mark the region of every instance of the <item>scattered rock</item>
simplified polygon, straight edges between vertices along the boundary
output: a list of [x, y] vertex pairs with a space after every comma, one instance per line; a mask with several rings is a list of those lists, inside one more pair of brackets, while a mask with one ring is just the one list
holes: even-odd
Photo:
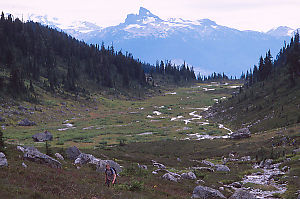
[[142, 169], [147, 170], [149, 168], [145, 165], [140, 165], [138, 162], [138, 167]]
[[82, 153], [75, 159], [74, 163], [77, 164], [83, 165], [86, 164], [90, 163], [92, 164], [96, 164], [94, 165], [99, 164], [97, 163], [101, 160], [96, 158], [93, 155], [89, 154]]
[[8, 163], [6, 157], [4, 153], [0, 152], [0, 167], [7, 167], [8, 165]]
[[219, 190], [224, 191], [224, 187], [219, 187]]
[[215, 172], [214, 169], [207, 167], [192, 167], [193, 170], [200, 170], [204, 171]]
[[20, 126], [33, 126], [37, 124], [33, 121], [31, 121], [26, 118], [24, 119], [17, 124]]
[[22, 166], [26, 169], [28, 167], [23, 161]]
[[240, 160], [241, 161], [251, 161], [251, 157], [249, 156], [243, 156], [245, 157], [241, 157]]
[[230, 172], [230, 170], [226, 165], [222, 165], [219, 164], [215, 165], [216, 171], [226, 172]]
[[261, 161], [259, 167], [262, 168], [272, 169], [273, 167], [272, 162], [274, 161], [271, 159], [266, 159], [265, 161]]
[[55, 156], [57, 159], [64, 160], [64, 158], [61, 154], [57, 153], [55, 153]]
[[192, 198], [209, 199], [221, 199], [226, 198], [221, 192], [215, 189], [213, 189], [209, 187], [201, 186], [200, 185], [194, 188]]
[[237, 189], [235, 192], [229, 199], [255, 199], [255, 196], [251, 193], [245, 190], [241, 189]]
[[209, 166], [213, 167], [216, 166], [212, 163], [206, 160], [202, 160], [201, 163]]
[[0, 122], [5, 122], [5, 118], [4, 118], [0, 116]]
[[31, 160], [29, 161], [37, 162], [42, 164], [46, 164], [53, 168], [61, 168], [61, 163], [53, 158], [47, 155], [40, 152], [36, 149], [34, 147], [30, 148], [24, 148], [23, 146], [24, 155], [24, 159]]
[[[300, 153], [300, 148], [293, 150], [293, 152], [294, 154], [299, 153]], [[0, 119], [0, 121], [1, 121], [1, 120]]]
[[186, 179], [195, 180], [196, 179], [196, 175], [192, 172], [187, 172], [189, 173], [185, 173], [181, 174], [181, 178]]
[[153, 164], [153, 166], [158, 167], [160, 169], [166, 169], [166, 166], [153, 160], [151, 161]]
[[239, 182], [234, 182], [230, 185], [236, 188], [241, 188], [242, 186], [243, 185]]
[[233, 139], [238, 139], [247, 138], [251, 137], [251, 133], [249, 129], [247, 128], [243, 128], [241, 129], [240, 129], [230, 135], [230, 138]]
[[200, 179], [196, 181], [196, 184], [204, 184], [206, 182]]
[[167, 173], [163, 175], [162, 178], [170, 181], [177, 182], [178, 182], [179, 179], [169, 173]]
[[75, 160], [81, 153], [81, 151], [75, 146], [71, 147], [70, 147], [66, 149], [66, 154], [68, 158], [68, 159]]
[[179, 158], [177, 158], [177, 161], [181, 162], [181, 159]]
[[53, 135], [48, 131], [46, 131], [42, 133], [38, 133], [32, 136], [32, 137], [35, 142], [39, 142], [52, 141], [53, 139]]

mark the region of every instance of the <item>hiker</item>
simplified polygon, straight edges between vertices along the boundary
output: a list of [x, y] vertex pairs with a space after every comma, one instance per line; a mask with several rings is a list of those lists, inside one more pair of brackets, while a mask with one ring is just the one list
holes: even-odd
[[113, 185], [114, 185], [116, 181], [116, 172], [114, 168], [110, 167], [110, 165], [108, 164], [106, 164], [105, 177], [105, 185], [106, 183], [109, 188], [111, 182], [112, 184]]

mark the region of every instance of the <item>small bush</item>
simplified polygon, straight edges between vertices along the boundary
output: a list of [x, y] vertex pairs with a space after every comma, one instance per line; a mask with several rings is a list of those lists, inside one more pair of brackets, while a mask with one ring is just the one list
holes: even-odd
[[140, 191], [144, 189], [144, 183], [140, 181], [134, 180], [135, 181], [131, 182], [131, 184], [129, 188], [129, 191]]

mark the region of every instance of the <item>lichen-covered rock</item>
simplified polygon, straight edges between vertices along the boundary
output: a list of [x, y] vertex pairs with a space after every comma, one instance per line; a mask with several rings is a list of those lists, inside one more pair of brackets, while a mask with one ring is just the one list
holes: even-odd
[[4, 153], [0, 152], [0, 167], [7, 167], [8, 166], [8, 162]]
[[74, 163], [76, 164], [80, 164], [81, 165], [90, 163], [92, 164], [96, 164], [94, 165], [99, 164], [97, 163], [101, 160], [96, 158], [93, 155], [89, 154], [82, 153], [75, 159]]
[[61, 154], [57, 153], [55, 153], [55, 156], [57, 159], [64, 160], [64, 158]]
[[238, 139], [247, 138], [251, 137], [251, 133], [249, 129], [247, 128], [243, 128], [241, 129], [240, 129], [230, 135], [230, 138], [233, 139]]
[[49, 156], [40, 152], [36, 149], [33, 147], [31, 148], [23, 148], [24, 154], [24, 159], [39, 163], [48, 165], [53, 168], [60, 168], [62, 167], [60, 162]]
[[75, 160], [81, 153], [81, 151], [75, 146], [71, 147], [70, 147], [66, 149], [66, 154], [68, 159]]
[[222, 199], [226, 198], [221, 192], [215, 189], [213, 189], [209, 187], [201, 186], [200, 185], [194, 188], [192, 198], [209, 199]]
[[197, 178], [195, 174], [192, 172], [186, 172], [188, 173], [183, 173], [181, 174], [181, 178], [186, 179], [195, 180]]
[[39, 142], [52, 141], [53, 137], [53, 135], [48, 131], [46, 131], [42, 133], [38, 133], [32, 136], [32, 137], [35, 142]]
[[229, 199], [255, 199], [255, 196], [251, 193], [245, 190], [241, 189], [237, 189], [235, 192]]
[[230, 170], [226, 165], [222, 165], [219, 164], [215, 165], [216, 171], [226, 172], [230, 172]]
[[20, 126], [33, 126], [37, 124], [33, 121], [31, 121], [26, 118], [27, 119], [24, 119], [17, 124]]
[[173, 182], [178, 182], [178, 178], [177, 178], [171, 174], [169, 173], [167, 173], [163, 175], [162, 178]]
[[209, 166], [214, 167], [215, 165], [209, 161], [205, 160], [202, 160], [201, 163], [206, 165]]

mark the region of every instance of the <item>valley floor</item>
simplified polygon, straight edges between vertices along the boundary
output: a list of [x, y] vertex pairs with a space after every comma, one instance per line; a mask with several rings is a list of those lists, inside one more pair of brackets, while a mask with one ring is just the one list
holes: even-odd
[[[230, 134], [236, 130], [228, 124], [222, 124], [204, 119], [201, 114], [215, 103], [220, 103], [230, 97], [233, 92], [238, 90], [239, 84], [217, 83], [198, 84], [190, 88], [180, 88], [173, 91], [165, 91], [162, 95], [153, 97], [143, 101], [129, 101], [105, 98], [99, 95], [93, 95], [89, 101], [82, 99], [74, 100], [57, 98], [48, 96], [40, 105], [11, 103], [7, 102], [2, 104], [1, 112], [2, 126], [7, 147], [5, 151], [9, 166], [0, 169], [0, 198], [155, 198], [191, 198], [194, 189], [198, 184], [220, 190], [226, 197], [230, 197], [236, 189], [232, 184], [236, 182], [260, 198], [295, 198], [300, 185], [300, 154], [292, 151], [299, 148], [300, 142], [300, 126], [296, 125], [253, 134], [250, 138], [238, 140], [228, 139]], [[53, 169], [43, 165], [22, 159], [22, 153], [16, 150], [16, 145], [29, 145], [37, 147], [41, 152], [45, 152], [45, 143], [37, 143], [32, 141], [32, 135], [47, 130], [53, 134], [53, 141], [49, 142], [53, 154], [58, 152], [65, 156], [65, 149], [70, 146], [77, 146], [82, 151], [101, 159], [112, 159], [124, 167], [116, 186], [110, 189], [104, 186], [104, 175], [95, 171], [94, 165], [84, 165], [78, 170], [71, 160], [61, 161], [63, 165], [62, 169]], [[165, 172], [151, 173], [157, 169], [150, 161], [154, 160], [165, 165], [167, 171], [179, 174], [191, 171], [196, 174], [197, 180], [190, 180], [184, 179], [179, 182], [171, 182], [160, 178]], [[202, 160], [208, 161], [214, 164], [225, 164], [231, 171], [217, 171], [217, 167], [204, 164]], [[37, 124], [33, 126], [21, 126], [17, 124], [25, 118]], [[271, 167], [259, 163], [266, 159], [272, 159]], [[138, 169], [137, 163], [149, 166], [147, 170]], [[22, 166], [23, 162], [28, 166], [25, 170]], [[204, 171], [198, 167], [205, 167]], [[269, 179], [262, 180], [262, 176]]]

